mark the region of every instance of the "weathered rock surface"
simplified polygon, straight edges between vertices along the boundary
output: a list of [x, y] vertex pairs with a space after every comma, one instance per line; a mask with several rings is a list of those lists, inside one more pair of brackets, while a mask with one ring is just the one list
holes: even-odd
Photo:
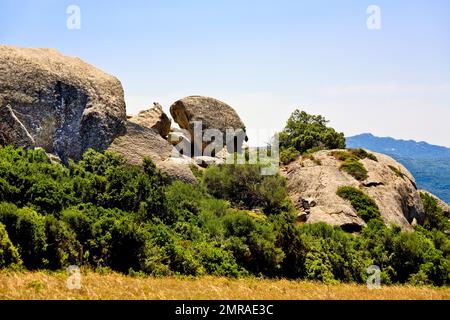
[[9, 105], [3, 105], [3, 102], [0, 98], [0, 145], [4, 145], [11, 144], [14, 148], [21, 147], [27, 148], [30, 147], [34, 147], [35, 143], [33, 139], [24, 126], [16, 116], [13, 111]]
[[[316, 162], [307, 157], [302, 157], [281, 169], [288, 181], [288, 193], [302, 216], [306, 215], [307, 223], [325, 222], [333, 225], [337, 225], [348, 231], [358, 231], [365, 223], [357, 214], [349, 201], [343, 199], [336, 194], [338, 188], [342, 186], [350, 186], [358, 188], [375, 200], [380, 210], [383, 219], [387, 224], [400, 226], [404, 229], [409, 230], [414, 219], [422, 222], [424, 213], [419, 193], [416, 189], [414, 178], [404, 167], [388, 156], [372, 152], [376, 156], [378, 161], [367, 159], [360, 160], [368, 171], [368, 178], [361, 182], [339, 169], [342, 162], [330, 155], [330, 151], [320, 151], [313, 154]], [[395, 173], [390, 166], [398, 169], [404, 176]]]
[[[17, 136], [9, 134], [4, 136], [3, 143], [16, 145], [31, 143], [25, 132], [34, 140], [34, 145], [43, 148], [47, 152], [56, 154], [64, 161], [70, 158], [78, 159], [86, 149], [91, 148], [101, 151], [107, 148], [116, 136], [124, 133], [126, 116], [123, 90], [120, 81], [116, 78], [101, 71], [77, 58], [65, 56], [53, 49], [29, 49], [0, 45], [0, 95], [3, 99], [5, 104], [10, 106], [12, 111], [2, 111], [10, 114], [6, 118], [0, 117], [0, 122], [5, 126], [11, 126], [11, 120], [15, 116], [19, 121], [13, 121], [13, 130]], [[21, 129], [20, 122], [25, 129]]]
[[[219, 131], [223, 136], [223, 142], [220, 151], [226, 144], [231, 154], [234, 151], [240, 151], [242, 142], [247, 139], [245, 132], [245, 125], [232, 107], [216, 99], [202, 96], [190, 96], [177, 101], [170, 107], [170, 112], [175, 122], [183, 129], [189, 130], [192, 141], [196, 141], [196, 143], [204, 149], [209, 142], [202, 141], [202, 137], [194, 136], [194, 127], [195, 122], [201, 122], [203, 135], [207, 129], [214, 129]], [[234, 138], [229, 136], [228, 142], [226, 136], [227, 129], [235, 130], [237, 139], [236, 147], [234, 147]]]
[[190, 140], [190, 135], [189, 131], [182, 129], [175, 128], [171, 128], [171, 130], [169, 133], [168, 138], [168, 142], [173, 145], [178, 152], [183, 155], [187, 156], [192, 157], [193, 153], [194, 153], [193, 148], [193, 146]]
[[154, 103], [154, 106], [148, 110], [142, 111], [136, 116], [129, 118], [129, 121], [140, 125], [149, 128], [153, 129], [160, 134], [163, 138], [167, 138], [170, 131], [171, 125], [171, 121], [167, 115], [166, 115], [162, 109], [162, 106], [158, 103]]
[[192, 159], [184, 157], [177, 158], [173, 156], [174, 149], [172, 145], [164, 139], [154, 130], [132, 122], [126, 122], [127, 134], [116, 138], [108, 150], [121, 154], [131, 165], [141, 165], [144, 158], [149, 157], [155, 164], [159, 168], [171, 178], [181, 180], [190, 183], [197, 181], [188, 166], [195, 163]]
[[437, 202], [437, 205], [442, 209], [445, 216], [449, 218], [450, 218], [450, 205], [445, 202], [433, 194], [425, 190], [420, 190], [420, 192], [425, 193], [429, 195], [434, 198]]

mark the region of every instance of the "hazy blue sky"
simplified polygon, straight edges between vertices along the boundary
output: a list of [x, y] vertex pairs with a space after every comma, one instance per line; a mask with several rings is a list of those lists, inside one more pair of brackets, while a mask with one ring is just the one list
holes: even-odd
[[[77, 56], [118, 77], [124, 86], [128, 112], [134, 113], [151, 105], [153, 101], [159, 101], [167, 111], [172, 102], [187, 95], [207, 95], [223, 100], [235, 108], [250, 129], [281, 129], [292, 110], [300, 107], [311, 113], [322, 114], [331, 120], [331, 125], [349, 135], [371, 131], [377, 135], [422, 140], [450, 147], [450, 0], [320, 0], [301, 1], [225, 0], [98, 1], [62, 0], [30, 1], [0, 0], [0, 43], [27, 47], [53, 47], [70, 56]], [[66, 28], [67, 8], [71, 3], [81, 8], [81, 30], [70, 30]], [[369, 30], [366, 25], [368, 6], [374, 4], [381, 8], [381, 30]]]

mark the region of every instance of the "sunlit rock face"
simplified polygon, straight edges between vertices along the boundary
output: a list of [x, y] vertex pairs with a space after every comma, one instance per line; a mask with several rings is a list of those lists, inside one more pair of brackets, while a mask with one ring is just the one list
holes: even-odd
[[5, 121], [11, 122], [12, 117], [18, 120], [14, 126], [20, 132], [21, 140], [17, 140], [10, 135], [3, 135], [3, 144], [21, 145], [25, 146], [33, 141], [34, 146], [43, 148], [46, 152], [56, 154], [65, 162], [68, 158], [79, 159], [85, 150], [92, 148], [98, 151], [104, 151], [118, 135], [125, 133], [126, 114], [123, 89], [119, 80], [86, 63], [79, 59], [65, 56], [53, 49], [28, 49], [0, 45], [0, 96], [3, 101], [3, 106], [9, 106], [10, 110], [8, 119], [1, 117], [0, 122], [5, 126]]

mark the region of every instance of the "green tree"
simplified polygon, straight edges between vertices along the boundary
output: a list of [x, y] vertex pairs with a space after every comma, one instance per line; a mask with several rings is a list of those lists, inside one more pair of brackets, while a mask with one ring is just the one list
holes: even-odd
[[4, 224], [11, 241], [17, 248], [23, 260], [25, 267], [32, 269], [44, 268], [46, 265], [46, 256], [47, 242], [45, 230], [45, 217], [30, 208], [19, 209], [14, 205], [2, 203], [0, 206], [0, 222]]
[[442, 208], [440, 208], [436, 199], [432, 196], [427, 193], [421, 192], [420, 194], [424, 207], [425, 213], [425, 217], [423, 225], [425, 229], [431, 230], [436, 229], [444, 232], [450, 230], [450, 224], [448, 218], [444, 214]]
[[22, 262], [18, 251], [12, 243], [9, 237], [4, 225], [0, 222], [0, 268], [8, 267], [12, 265], [20, 265]]
[[271, 214], [276, 214], [289, 209], [290, 203], [287, 196], [286, 185], [286, 180], [279, 175], [267, 176], [261, 175], [261, 166], [248, 164], [242, 165], [231, 165], [210, 166], [203, 173], [203, 183], [210, 194], [217, 198], [228, 200], [235, 206], [245, 209], [261, 209], [264, 213]]
[[[279, 135], [280, 147], [281, 151], [290, 149], [288, 148], [293, 148], [302, 154], [312, 149], [340, 149], [345, 148], [345, 138], [343, 133], [337, 133], [334, 129], [327, 126], [328, 122], [322, 115], [310, 115], [303, 111], [295, 110], [288, 120], [285, 128]], [[293, 154], [292, 149], [289, 154]]]

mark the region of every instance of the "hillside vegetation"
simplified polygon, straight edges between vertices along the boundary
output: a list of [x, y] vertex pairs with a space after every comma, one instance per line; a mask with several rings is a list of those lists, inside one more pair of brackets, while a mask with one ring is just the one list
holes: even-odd
[[[146, 157], [140, 166], [129, 165], [121, 156], [111, 152], [100, 153], [89, 149], [78, 162], [69, 161], [66, 166], [52, 162], [45, 152], [39, 149], [0, 147], [0, 268], [11, 270], [62, 270], [71, 264], [99, 272], [112, 271], [135, 276], [210, 276], [234, 278], [253, 277], [299, 279], [334, 283], [338, 282], [365, 283], [369, 265], [380, 266], [382, 284], [408, 284], [445, 286], [450, 284], [450, 254], [449, 223], [433, 197], [422, 196], [428, 213], [423, 227], [417, 226], [415, 232], [404, 232], [398, 227], [387, 227], [380, 218], [379, 208], [371, 198], [358, 189], [348, 187], [339, 189], [336, 194], [350, 203], [367, 224], [356, 236], [324, 223], [298, 224], [296, 213], [286, 190], [286, 179], [280, 175], [266, 176], [261, 174], [262, 166], [253, 164], [209, 166], [206, 170], [193, 170], [198, 182], [190, 185], [179, 181], [172, 182]], [[327, 122], [322, 116], [312, 116], [298, 110], [293, 113], [281, 135], [281, 153], [289, 149], [289, 158], [294, 154], [308, 154], [311, 150], [345, 148], [344, 135], [326, 126]], [[359, 160], [367, 158], [377, 161], [375, 156], [359, 148], [333, 154], [343, 163], [340, 169], [354, 175], [364, 175]]]
[[[369, 265], [380, 265], [383, 284], [400, 283], [448, 285], [450, 281], [450, 243], [447, 223], [429, 223], [413, 232], [403, 232], [397, 227], [388, 228], [374, 215], [368, 215], [368, 224], [359, 235], [348, 234], [339, 228], [323, 224], [296, 225], [291, 203], [286, 196], [284, 179], [280, 176], [261, 176], [259, 165], [213, 166], [198, 174], [199, 184], [191, 185], [180, 182], [170, 183], [149, 160], [145, 160], [142, 167], [129, 166], [117, 155], [107, 152], [103, 154], [91, 150], [77, 163], [71, 162], [67, 168], [51, 162], [43, 151], [6, 148], [0, 148], [0, 267], [33, 270], [60, 270], [69, 265], [85, 266], [94, 270], [110, 270], [133, 275], [145, 274], [158, 276], [185, 275], [196, 276], [209, 275], [230, 277], [261, 276], [268, 278], [279, 278], [315, 280], [331, 283], [338, 281], [364, 283], [367, 277], [366, 270]], [[363, 197], [363, 203], [371, 203]], [[360, 201], [357, 196], [351, 201]], [[434, 216], [443, 214], [437, 211]]]

